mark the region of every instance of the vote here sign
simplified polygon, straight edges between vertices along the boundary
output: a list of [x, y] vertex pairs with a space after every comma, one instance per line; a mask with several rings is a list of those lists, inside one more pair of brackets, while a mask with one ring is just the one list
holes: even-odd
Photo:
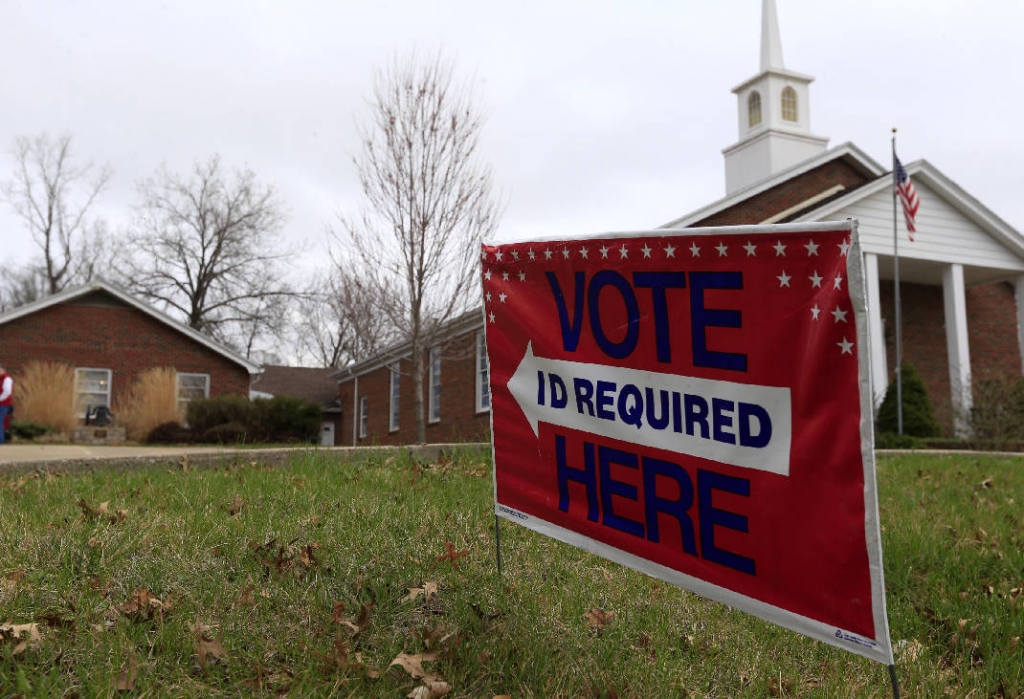
[[735, 607], [880, 662], [893, 662], [884, 601], [871, 429], [872, 417], [864, 292], [854, 221], [835, 223], [681, 230], [482, 245], [484, 309], [490, 377], [496, 508], [500, 516]]

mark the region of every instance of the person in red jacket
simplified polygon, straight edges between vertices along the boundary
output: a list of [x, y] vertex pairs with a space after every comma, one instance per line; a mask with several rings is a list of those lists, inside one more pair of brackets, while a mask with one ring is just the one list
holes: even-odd
[[3, 365], [0, 363], [0, 445], [5, 443], [6, 435], [10, 430], [10, 418], [13, 408], [13, 379], [6, 371]]

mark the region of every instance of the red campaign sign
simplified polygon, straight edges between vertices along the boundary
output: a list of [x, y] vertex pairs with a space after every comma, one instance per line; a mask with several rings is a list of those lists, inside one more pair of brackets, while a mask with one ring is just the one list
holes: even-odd
[[490, 377], [496, 511], [501, 516], [824, 641], [886, 663], [893, 662], [885, 611], [873, 463], [867, 333], [855, 223], [842, 223], [679, 230], [573, 239], [484, 244], [481, 254]]

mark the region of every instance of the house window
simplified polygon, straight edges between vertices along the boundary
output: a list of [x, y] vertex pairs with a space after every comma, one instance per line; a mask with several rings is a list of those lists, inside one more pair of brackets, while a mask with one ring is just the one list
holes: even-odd
[[188, 403], [194, 399], [203, 399], [209, 397], [210, 378], [208, 374], [186, 373], [177, 373], [177, 398], [178, 410], [180, 415], [185, 415], [187, 410]]
[[782, 90], [781, 99], [782, 119], [786, 121], [794, 122], [798, 121], [797, 97], [796, 92], [792, 87], [788, 86]]
[[439, 348], [431, 348], [429, 356], [429, 392], [428, 397], [429, 417], [429, 421], [433, 423], [440, 421], [441, 373], [441, 354]]
[[485, 335], [483, 331], [478, 333], [476, 370], [476, 411], [481, 412], [488, 411], [490, 407], [489, 372], [489, 364], [486, 345]]
[[368, 431], [368, 399], [365, 395], [359, 398], [359, 438], [366, 438]]
[[748, 117], [749, 127], [753, 127], [760, 124], [762, 120], [761, 101], [759, 92], [753, 90], [748, 97]]
[[95, 368], [75, 368], [75, 407], [77, 414], [81, 417], [85, 417], [87, 410], [94, 409], [99, 406], [104, 406], [108, 408], [111, 406], [111, 370]]
[[399, 430], [400, 404], [400, 380], [399, 365], [397, 362], [390, 367], [390, 400], [389, 423], [389, 430], [393, 432]]

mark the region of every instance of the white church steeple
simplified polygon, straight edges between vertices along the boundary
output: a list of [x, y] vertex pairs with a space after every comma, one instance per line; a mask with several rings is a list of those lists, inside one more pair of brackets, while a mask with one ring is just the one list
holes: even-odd
[[812, 135], [810, 131], [809, 100], [809, 84], [813, 81], [812, 77], [786, 70], [783, 63], [781, 40], [774, 0], [762, 0], [762, 24], [759, 74], [733, 89], [738, 98], [739, 141], [724, 150], [727, 194], [731, 194], [824, 151], [829, 139]]

